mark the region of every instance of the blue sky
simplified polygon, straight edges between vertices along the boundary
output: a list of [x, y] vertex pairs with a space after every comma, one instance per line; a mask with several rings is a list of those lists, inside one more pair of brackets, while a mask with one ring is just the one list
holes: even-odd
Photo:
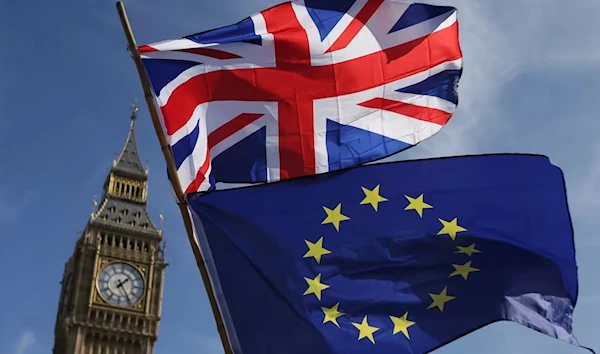
[[[115, 155], [120, 151], [128, 129], [129, 107], [134, 97], [144, 97], [133, 63], [126, 52], [126, 44], [113, 1], [72, 0], [56, 1], [28, 0], [0, 2], [0, 149], [0, 305], [0, 352], [14, 354], [50, 353], [63, 266], [73, 250], [78, 231], [83, 229], [92, 209], [92, 197], [101, 194], [102, 183]], [[455, 116], [439, 134], [399, 157], [403, 159], [489, 152], [526, 152], [547, 154], [564, 171], [575, 232], [581, 291], [574, 317], [576, 335], [583, 344], [600, 349], [600, 340], [596, 334], [600, 305], [600, 284], [597, 277], [600, 219], [600, 140], [596, 136], [600, 126], [596, 105], [600, 92], [600, 50], [597, 45], [600, 28], [600, 3], [592, 0], [512, 0], [508, 1], [440, 0], [428, 2], [458, 7], [465, 71], [459, 88], [460, 102]], [[166, 177], [164, 161], [145, 106], [141, 105], [137, 128], [138, 144], [143, 160], [150, 170], [149, 210], [155, 221], [163, 211], [168, 263], [162, 319], [156, 353], [222, 353], [208, 302]], [[224, 0], [212, 2], [184, 0], [125, 0], [125, 5], [139, 44], [144, 44], [230, 24], [274, 4], [275, 0]], [[492, 354], [521, 353], [570, 354], [586, 352], [512, 323], [498, 323], [482, 329], [437, 350], [435, 354], [486, 353]]]

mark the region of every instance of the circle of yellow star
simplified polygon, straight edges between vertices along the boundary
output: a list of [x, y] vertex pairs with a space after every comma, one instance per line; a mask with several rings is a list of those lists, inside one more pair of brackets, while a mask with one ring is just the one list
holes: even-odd
[[423, 198], [423, 194], [420, 195], [420, 196], [416, 198], [412, 198], [406, 195], [405, 196], [409, 202], [409, 205], [403, 210], [415, 210], [421, 218], [423, 215], [423, 210], [426, 209], [433, 208], [432, 206], [424, 202]]
[[451, 273], [449, 277], [460, 275], [466, 280], [468, 279], [468, 276], [470, 272], [475, 272], [480, 271], [480, 269], [471, 267], [471, 261], [469, 261], [463, 265], [457, 265], [455, 264], [451, 265], [455, 268], [455, 272]]
[[362, 321], [363, 322], [359, 324], [357, 323], [352, 323], [359, 331], [358, 341], [366, 337], [367, 338], [374, 344], [375, 344], [375, 339], [374, 341], [373, 333], [380, 329], [369, 325], [367, 320], [367, 316], [365, 315]]
[[437, 235], [448, 234], [451, 238], [453, 240], [457, 239], [456, 238], [457, 233], [465, 231], [467, 231], [468, 230], [462, 227], [457, 224], [457, 218], [452, 219], [454, 220], [449, 221], [449, 222], [442, 219], [437, 219], [442, 223], [443, 227], [440, 231], [439, 231]]
[[345, 314], [343, 313], [338, 311], [339, 303], [337, 303], [331, 308], [321, 307], [322, 310], [325, 316], [323, 322], [324, 324], [328, 322], [332, 322], [333, 323], [338, 327], [340, 327], [337, 321], [337, 318]]
[[408, 310], [402, 317], [399, 317], [389, 316], [392, 321], [394, 325], [393, 332], [394, 335], [400, 332], [402, 332], [407, 339], [411, 339], [408, 332], [408, 328], [416, 323], [407, 319], [408, 314]]
[[471, 256], [475, 253], [483, 253], [482, 251], [475, 249], [475, 243], [474, 243], [466, 247], [457, 246], [458, 251], [454, 252], [457, 253], [461, 253], [466, 254], [470, 257]]
[[379, 184], [372, 190], [370, 190], [364, 187], [361, 187], [365, 195], [365, 197], [360, 203], [360, 205], [369, 204], [370, 204], [377, 213], [378, 210], [378, 203], [387, 201], [389, 200], [383, 197], [379, 194], [380, 185]]
[[351, 219], [341, 213], [341, 203], [339, 203], [333, 210], [323, 206], [324, 211], [326, 212], [327, 216], [322, 222], [322, 224], [326, 224], [331, 223], [335, 227], [337, 231], [339, 231], [340, 223], [341, 221], [345, 221]]
[[323, 247], [323, 237], [322, 237], [315, 243], [313, 243], [307, 240], [305, 240], [305, 242], [309, 249], [302, 258], [313, 257], [316, 261], [318, 263], [320, 263], [321, 258], [323, 255], [330, 254], [331, 252]]
[[308, 288], [304, 293], [303, 295], [315, 294], [315, 295], [320, 302], [321, 298], [321, 292], [326, 289], [330, 287], [331, 286], [321, 283], [321, 275], [320, 273], [314, 278], [316, 279], [305, 278], [307, 277], [304, 278], [307, 283], [309, 287]]
[[445, 303], [454, 299], [456, 298], [448, 295], [447, 294], [447, 287], [445, 287], [440, 294], [429, 294], [433, 301], [432, 304], [426, 309], [430, 309], [436, 307], [442, 312], [443, 312], [444, 307]]

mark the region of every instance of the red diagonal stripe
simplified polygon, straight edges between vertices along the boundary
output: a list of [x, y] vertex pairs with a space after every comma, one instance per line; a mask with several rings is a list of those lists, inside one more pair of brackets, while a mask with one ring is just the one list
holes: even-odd
[[148, 45], [140, 45], [142, 46], [138, 46], [138, 50], [140, 53], [155, 52], [158, 50]]
[[198, 171], [193, 182], [187, 187], [185, 193], [189, 193], [196, 192], [206, 177], [206, 173], [210, 165], [211, 158], [210, 157], [210, 150], [219, 143], [228, 137], [239, 131], [245, 127], [251, 124], [264, 115], [265, 114], [243, 113], [233, 119], [215, 130], [208, 135], [207, 157], [205, 161]]
[[355, 17], [344, 31], [325, 53], [327, 53], [342, 49], [348, 46], [348, 45], [356, 36], [376, 11], [383, 2], [385, 0], [368, 0], [364, 6], [358, 13], [356, 17]]
[[388, 99], [382, 98], [375, 98], [359, 104], [359, 106], [370, 108], [379, 109], [392, 112], [413, 118], [419, 120], [433, 123], [441, 125], [445, 125], [449, 120], [453, 114], [435, 108], [425, 107]]
[[178, 51], [190, 53], [214, 58], [219, 59], [237, 59], [242, 57], [235, 54], [220, 50], [209, 48], [191, 48], [189, 49], [183, 49]]
[[249, 125], [264, 115], [264, 114], [247, 113], [243, 113], [229, 121], [223, 125], [218, 128], [208, 135], [208, 149], [210, 149], [228, 137], [239, 131], [245, 127]]
[[199, 188], [202, 183], [205, 179], [206, 174], [210, 165], [211, 160], [210, 155], [210, 151], [207, 151], [207, 157], [205, 161], [198, 171], [193, 182], [188, 186], [187, 187], [185, 191], [186, 194], [191, 193], [198, 191]]

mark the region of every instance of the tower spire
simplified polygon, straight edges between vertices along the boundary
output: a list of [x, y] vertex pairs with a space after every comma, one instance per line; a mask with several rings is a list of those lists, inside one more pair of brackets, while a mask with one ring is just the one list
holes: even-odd
[[149, 217], [146, 209], [148, 185], [148, 171], [142, 166], [135, 139], [135, 122], [138, 110], [135, 100], [131, 107], [130, 124], [129, 131], [123, 149], [115, 160], [106, 178], [103, 188], [103, 194], [97, 210], [92, 214], [90, 225], [114, 228], [119, 227], [124, 227], [130, 231], [135, 229], [137, 233], [143, 233], [160, 239], [162, 232], [155, 227]]
[[122, 150], [118, 158], [114, 161], [112, 170], [116, 172], [121, 172], [131, 177], [138, 179], [146, 179], [147, 175], [146, 171], [143, 167], [139, 155], [135, 138], [135, 121], [137, 117], [137, 113], [139, 109], [137, 105], [137, 98], [131, 106], [132, 111], [130, 117], [131, 121], [128, 135]]

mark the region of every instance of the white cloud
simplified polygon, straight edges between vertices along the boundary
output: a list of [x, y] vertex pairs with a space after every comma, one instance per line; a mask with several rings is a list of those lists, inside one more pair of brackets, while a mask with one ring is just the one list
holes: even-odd
[[25, 354], [29, 353], [31, 348], [37, 343], [37, 340], [34, 333], [31, 331], [24, 331], [19, 338], [16, 344], [15, 349], [15, 354]]
[[484, 142], [503, 137], [513, 137], [520, 121], [514, 117], [499, 118], [508, 105], [501, 96], [508, 83], [520, 75], [532, 71], [545, 71], [550, 76], [556, 71], [568, 71], [578, 68], [595, 66], [600, 68], [600, 47], [594, 44], [597, 39], [594, 35], [600, 32], [600, 7], [587, 0], [576, 0], [568, 2], [549, 2], [545, 0], [527, 0], [506, 2], [462, 0], [431, 0], [426, 2], [439, 5], [452, 5], [458, 9], [461, 46], [464, 57], [464, 73], [459, 85], [459, 105], [455, 115], [446, 128], [425, 143], [427, 151], [436, 155], [448, 155], [479, 152]]
[[[585, 219], [595, 221], [598, 215], [598, 210], [600, 210], [600, 185], [600, 143], [595, 143], [587, 153], [587, 161], [583, 165], [581, 176], [577, 179], [577, 183], [572, 183], [572, 200], [577, 202], [572, 204], [571, 209], [573, 214]], [[595, 245], [596, 247], [600, 246], [600, 241], [596, 237], [584, 240], [587, 246]]]

